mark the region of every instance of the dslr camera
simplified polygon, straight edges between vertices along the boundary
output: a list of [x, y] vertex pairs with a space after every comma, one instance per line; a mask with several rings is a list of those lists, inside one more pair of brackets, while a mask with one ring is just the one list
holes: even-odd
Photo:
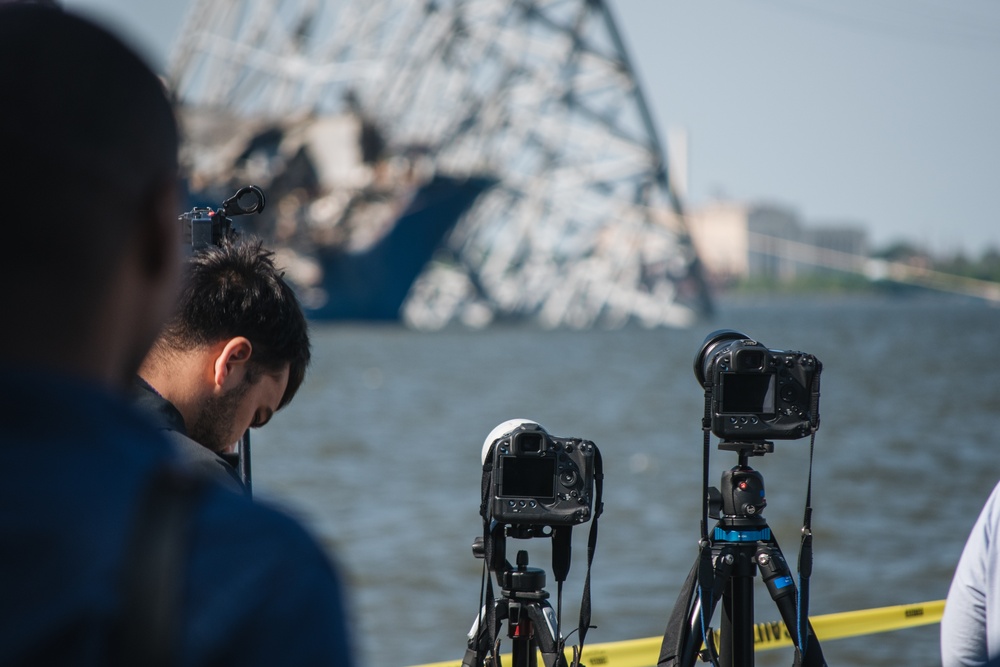
[[815, 356], [801, 352], [770, 349], [741, 332], [733, 330], [719, 330], [708, 335], [695, 359], [694, 373], [711, 398], [707, 416], [713, 433], [724, 440], [757, 441], [768, 439], [798, 439], [812, 434], [819, 427], [819, 378], [823, 365]]
[[579, 524], [590, 520], [592, 511], [596, 446], [593, 442], [576, 438], [562, 438], [550, 436], [537, 422], [523, 422], [494, 441], [489, 455], [492, 459], [492, 472], [487, 499], [492, 518], [501, 523], [530, 526], [554, 526]]

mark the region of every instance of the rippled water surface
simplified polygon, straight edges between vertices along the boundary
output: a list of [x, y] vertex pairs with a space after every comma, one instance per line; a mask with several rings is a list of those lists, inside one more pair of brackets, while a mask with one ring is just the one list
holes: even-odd
[[[689, 330], [549, 331], [515, 327], [419, 333], [392, 326], [314, 325], [314, 364], [297, 400], [254, 437], [255, 491], [300, 515], [324, 541], [348, 575], [363, 665], [404, 666], [462, 658], [466, 634], [478, 609], [482, 561], [474, 559], [470, 544], [482, 531], [478, 514], [483, 440], [495, 425], [513, 417], [533, 418], [554, 434], [595, 440], [604, 455], [605, 507], [593, 569], [593, 624], [587, 643], [659, 636], [696, 554], [700, 514], [703, 395], [691, 367], [705, 334], [717, 328], [736, 328], [772, 347], [812, 352], [823, 361], [821, 425], [816, 442], [813, 484], [815, 558], [811, 615], [943, 599], [966, 535], [1000, 473], [997, 426], [1000, 409], [1000, 310], [975, 304], [928, 298], [913, 300], [767, 301], [722, 304], [714, 319]], [[769, 503], [765, 515], [794, 569], [808, 474], [808, 440], [778, 441], [774, 453], [750, 463], [764, 475]], [[832, 665], [938, 665], [938, 625], [929, 626], [823, 643], [824, 652]], [[574, 560], [564, 595], [564, 619], [576, 619], [585, 568], [586, 524], [574, 530]], [[508, 550], [527, 549], [532, 565], [552, 570], [543, 540], [511, 541]], [[736, 454], [716, 450], [713, 437], [709, 480], [716, 486], [722, 471], [736, 464]], [[778, 620], [777, 610], [757, 580], [755, 621]], [[792, 664], [788, 651], [759, 653], [758, 665]]]

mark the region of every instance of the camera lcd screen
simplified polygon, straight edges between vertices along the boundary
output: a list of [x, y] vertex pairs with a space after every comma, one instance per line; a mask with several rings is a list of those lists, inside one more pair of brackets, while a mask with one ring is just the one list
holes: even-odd
[[556, 462], [554, 458], [546, 458], [503, 456], [501, 464], [500, 496], [506, 497], [510, 496], [540, 498], [553, 498], [555, 493], [555, 470]]
[[721, 379], [722, 398], [720, 408], [720, 412], [724, 414], [775, 414], [775, 374], [739, 373], [723, 373]]

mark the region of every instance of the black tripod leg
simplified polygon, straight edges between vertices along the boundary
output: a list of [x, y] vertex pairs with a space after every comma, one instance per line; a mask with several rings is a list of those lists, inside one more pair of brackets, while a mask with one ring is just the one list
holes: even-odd
[[[776, 542], [762, 544], [758, 549], [755, 558], [765, 584], [778, 609], [797, 651], [800, 645], [798, 629], [799, 619], [798, 612], [797, 589], [787, 564]], [[800, 657], [802, 667], [825, 667], [825, 661], [820, 644], [811, 625], [807, 619], [806, 628], [807, 633], [806, 650]]]
[[522, 613], [527, 612], [532, 624], [534, 643], [541, 654], [545, 667], [566, 667], [567, 663], [559, 641], [554, 635], [555, 630], [554, 615], [549, 604], [541, 601], [541, 603], [530, 603], [523, 606]]
[[487, 627], [489, 616], [484, 608], [477, 619], [469, 638], [465, 655], [462, 662], [462, 667], [482, 667], [486, 658], [491, 652], [493, 647], [491, 638], [498, 637], [502, 621], [508, 617], [508, 600], [502, 599], [495, 603], [495, 616], [492, 634]]
[[[705, 632], [715, 610], [716, 605], [722, 597], [731, 576], [734, 557], [730, 549], [724, 547], [712, 561], [713, 548], [704, 544], [701, 552], [686, 580], [668, 622], [657, 667], [689, 667], [694, 664], [705, 638]], [[708, 588], [709, 600], [704, 610], [705, 599], [699, 588]]]
[[755, 570], [752, 559], [754, 554], [741, 546], [735, 550], [735, 559], [726, 589], [723, 595], [723, 610], [720, 625], [720, 638], [719, 657], [720, 665], [735, 667], [752, 667], [754, 663], [753, 604], [753, 580]]

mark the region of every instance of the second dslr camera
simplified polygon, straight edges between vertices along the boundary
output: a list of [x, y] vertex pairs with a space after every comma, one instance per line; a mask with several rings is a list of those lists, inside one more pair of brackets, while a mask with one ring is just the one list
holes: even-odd
[[489, 500], [492, 517], [499, 522], [518, 525], [550, 526], [580, 524], [590, 519], [593, 501], [595, 446], [593, 442], [574, 438], [551, 437], [539, 424], [526, 422], [495, 440], [492, 449], [493, 469]]
[[725, 440], [797, 439], [809, 435], [819, 427], [819, 377], [823, 366], [816, 357], [806, 353], [769, 349], [745, 334], [732, 330], [720, 330], [709, 334], [695, 359], [694, 372], [699, 381], [711, 394], [710, 419], [712, 432]]

